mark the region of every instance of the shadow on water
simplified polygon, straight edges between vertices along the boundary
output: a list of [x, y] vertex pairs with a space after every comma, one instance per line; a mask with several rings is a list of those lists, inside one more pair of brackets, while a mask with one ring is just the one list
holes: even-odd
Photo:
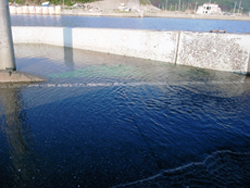
[[30, 126], [26, 124], [26, 113], [23, 109], [22, 96], [19, 91], [19, 89], [2, 89], [0, 93], [0, 97], [2, 105], [1, 114], [1, 119], [6, 120], [2, 123], [1, 127], [6, 136], [8, 144], [10, 160], [11, 162], [8, 168], [8, 174], [11, 174], [11, 181], [1, 180], [4, 186], [8, 185], [11, 187], [16, 187], [31, 186], [38, 183], [36, 179], [39, 171], [36, 167], [34, 159], [35, 159], [33, 150], [34, 144], [34, 138], [33, 138]]
[[72, 32], [72, 28], [64, 28], [63, 31], [64, 50], [64, 61], [66, 66], [69, 67], [74, 67], [73, 52], [73, 41]]

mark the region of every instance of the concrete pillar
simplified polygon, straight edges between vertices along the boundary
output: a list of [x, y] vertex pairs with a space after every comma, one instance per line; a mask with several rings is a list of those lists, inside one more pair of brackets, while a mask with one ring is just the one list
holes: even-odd
[[8, 0], [0, 0], [0, 70], [16, 70], [15, 60], [14, 53], [13, 42], [12, 35], [10, 18], [9, 9]]

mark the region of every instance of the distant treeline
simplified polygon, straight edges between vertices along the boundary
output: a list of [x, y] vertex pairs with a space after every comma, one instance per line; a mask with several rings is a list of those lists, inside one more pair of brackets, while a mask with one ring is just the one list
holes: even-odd
[[151, 0], [151, 3], [156, 6], [160, 8], [174, 11], [177, 7], [177, 11], [179, 8], [179, 3], [180, 5], [180, 11], [182, 11], [188, 9], [194, 9], [194, 8], [202, 5], [205, 3], [209, 3], [209, 2], [218, 4], [222, 11], [229, 12], [233, 12], [234, 8], [235, 8], [237, 14], [238, 10], [240, 12], [250, 12], [250, 0]]
[[[41, 4], [43, 2], [49, 1], [51, 5], [52, 4], [56, 4], [54, 5], [63, 4], [63, 0], [9, 0], [9, 2], [15, 2], [19, 4], [26, 4], [30, 3]], [[97, 1], [99, 0], [64, 0], [64, 4], [67, 5], [71, 6], [72, 5], [76, 3], [85, 3]], [[141, 4], [151, 4], [150, 0], [139, 0]]]
[[147, 4], [151, 4], [150, 0], [140, 0], [140, 3], [144, 5]]
[[[46, 2], [50, 2], [50, 4], [58, 5], [62, 5], [63, 4], [63, 0], [10, 0], [8, 1], [13, 3], [16, 2], [18, 4], [32, 4], [30, 3], [34, 4], [41, 5], [41, 3]], [[64, 0], [64, 4], [70, 6], [74, 5], [76, 3], [84, 3], [97, 1], [99, 0]]]

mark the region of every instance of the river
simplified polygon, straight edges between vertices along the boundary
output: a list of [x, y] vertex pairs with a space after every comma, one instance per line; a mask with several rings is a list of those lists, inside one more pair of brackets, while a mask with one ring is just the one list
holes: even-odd
[[163, 30], [176, 30], [195, 31], [208, 32], [211, 30], [224, 30], [229, 33], [250, 33], [250, 21], [240, 21], [220, 20], [188, 19], [166, 18], [142, 18], [108, 17], [96, 17], [74, 16], [69, 16], [65, 15], [59, 16], [37, 15], [11, 15], [11, 21], [13, 26], [34, 26], [73, 27], [82, 27], [105, 28], [115, 28], [138, 29]]
[[[16, 61], [18, 70], [49, 77], [49, 82], [25, 84], [0, 84], [0, 115], [1, 119], [0, 136], [0, 170], [0, 187], [41, 187], [45, 188], [60, 187], [186, 187], [248, 187], [250, 183], [250, 115], [250, 82], [249, 77], [237, 74], [208, 70], [134, 58], [52, 46], [19, 44], [15, 46]], [[18, 21], [24, 23], [37, 16], [14, 16], [14, 19], [22, 17], [28, 20]], [[58, 20], [53, 23], [59, 23], [62, 17], [47, 17], [47, 19]], [[134, 19], [140, 23], [144, 19]], [[96, 19], [91, 17], [89, 23]], [[16, 24], [12, 16], [12, 24]]]

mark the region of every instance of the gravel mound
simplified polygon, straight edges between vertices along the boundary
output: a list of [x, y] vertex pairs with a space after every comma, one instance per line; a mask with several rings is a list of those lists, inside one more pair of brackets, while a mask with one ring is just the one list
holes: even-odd
[[152, 5], [140, 5], [140, 4], [139, 0], [100, 0], [102, 1], [98, 1], [91, 3], [86, 3], [85, 6], [89, 10], [112, 10], [110, 11], [119, 10], [123, 10], [140, 11], [158, 11], [160, 10]]

